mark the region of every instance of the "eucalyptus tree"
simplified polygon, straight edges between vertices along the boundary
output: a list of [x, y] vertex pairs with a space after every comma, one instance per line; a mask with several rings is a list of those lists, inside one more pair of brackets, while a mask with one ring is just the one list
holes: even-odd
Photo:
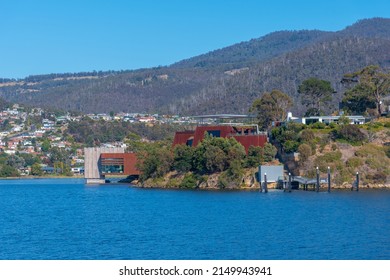
[[[342, 80], [342, 83], [355, 84], [355, 87], [351, 91], [356, 93], [357, 92], [364, 96], [367, 101], [359, 105], [364, 106], [369, 106], [371, 101], [375, 102], [376, 109], [379, 116], [382, 114], [382, 109], [381, 105], [384, 97], [390, 94], [390, 71], [382, 69], [379, 65], [370, 65], [358, 71], [353, 73], [345, 74]], [[347, 91], [345, 98], [348, 98], [348, 95], [352, 93]], [[360, 110], [363, 108], [359, 108]]]
[[336, 92], [332, 87], [330, 82], [325, 80], [321, 80], [316, 78], [310, 78], [302, 82], [302, 83], [298, 88], [298, 92], [301, 98], [301, 103], [308, 108], [304, 116], [314, 115], [318, 116], [322, 114], [324, 106], [328, 104], [332, 101], [332, 93]]
[[259, 126], [263, 129], [269, 128], [274, 121], [284, 121], [287, 115], [287, 111], [293, 104], [292, 99], [286, 94], [278, 90], [274, 90], [269, 93], [265, 92], [261, 98], [255, 100], [250, 108], [250, 112], [256, 113], [258, 121]]

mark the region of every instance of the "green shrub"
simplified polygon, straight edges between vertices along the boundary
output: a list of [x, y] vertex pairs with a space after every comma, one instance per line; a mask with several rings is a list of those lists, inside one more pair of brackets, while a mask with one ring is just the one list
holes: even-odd
[[315, 136], [313, 131], [309, 129], [306, 129], [301, 131], [300, 136], [303, 142], [310, 142], [314, 140]]
[[1, 166], [0, 167], [0, 177], [18, 177], [20, 176], [19, 171], [15, 168], [11, 166], [7, 165], [3, 165]]
[[167, 184], [168, 187], [179, 187], [180, 185], [180, 181], [176, 178], [170, 178]]
[[305, 144], [301, 144], [298, 148], [299, 156], [299, 160], [301, 164], [302, 164], [308, 160], [308, 159], [312, 154], [312, 150], [310, 146], [310, 145], [303, 143]]
[[360, 149], [355, 152], [355, 155], [361, 157], [383, 157], [384, 153], [384, 152], [383, 148], [374, 144], [367, 144], [363, 146]]
[[290, 153], [295, 152], [297, 151], [299, 144], [299, 142], [290, 140], [289, 140], [284, 143], [283, 148], [286, 153]]
[[343, 139], [352, 144], [360, 144], [367, 139], [364, 133], [362, 133], [358, 126], [354, 125], [343, 125], [339, 131], [338, 130], [337, 137], [339, 139]]
[[180, 172], [187, 172], [191, 170], [192, 168], [192, 164], [193, 160], [194, 150], [192, 147], [184, 145], [178, 145], [174, 147], [174, 154], [173, 169], [174, 169]]
[[265, 162], [269, 162], [275, 159], [275, 158], [277, 151], [276, 147], [269, 143], [266, 143], [263, 148], [264, 154], [264, 160]]
[[198, 181], [195, 175], [191, 173], [187, 173], [184, 177], [180, 185], [183, 188], [195, 188], [199, 185], [197, 185], [197, 181]]
[[262, 147], [254, 146], [250, 146], [248, 149], [248, 154], [246, 157], [244, 164], [245, 167], [256, 167], [262, 163], [264, 158], [264, 149], [263, 151]]
[[324, 129], [326, 128], [326, 124], [320, 122], [316, 122], [310, 125], [312, 127], [310, 128], [317, 129]]
[[371, 173], [366, 175], [366, 179], [374, 183], [382, 183], [386, 181], [387, 177], [387, 175], [382, 171], [378, 171], [378, 172], [371, 174]]
[[330, 152], [323, 155], [317, 157], [314, 161], [315, 166], [318, 166], [321, 172], [326, 173], [327, 171], [327, 167], [329, 166], [333, 170], [337, 170], [341, 168], [344, 168], [344, 164], [341, 160], [342, 155], [340, 151], [336, 151], [334, 152]]
[[342, 153], [339, 151], [334, 151], [336, 152], [331, 152], [327, 153], [321, 157], [323, 161], [327, 162], [328, 163], [334, 162], [340, 160], [342, 156]]
[[358, 157], [352, 157], [348, 159], [346, 163], [347, 166], [352, 168], [355, 169], [363, 165], [363, 163], [364, 163], [362, 159]]

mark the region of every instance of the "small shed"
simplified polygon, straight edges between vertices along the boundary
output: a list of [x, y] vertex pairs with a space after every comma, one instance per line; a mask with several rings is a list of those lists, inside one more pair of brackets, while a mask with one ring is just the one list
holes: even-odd
[[268, 166], [260, 165], [259, 168], [258, 177], [259, 175], [258, 181], [261, 183], [265, 182], [264, 181], [264, 174], [268, 175], [267, 176], [267, 182], [277, 182], [278, 180], [283, 178], [284, 170], [283, 165], [274, 165]]

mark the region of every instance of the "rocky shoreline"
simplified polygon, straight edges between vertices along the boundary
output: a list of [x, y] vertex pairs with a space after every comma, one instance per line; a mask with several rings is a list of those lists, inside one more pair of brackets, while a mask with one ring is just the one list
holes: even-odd
[[[253, 170], [249, 170], [242, 178], [239, 182], [231, 182], [226, 186], [221, 186], [220, 179], [222, 173], [215, 173], [207, 176], [202, 180], [198, 180], [195, 186], [191, 188], [180, 186], [185, 176], [184, 174], [179, 174], [172, 172], [163, 178], [149, 179], [143, 182], [134, 179], [131, 184], [137, 187], [144, 188], [155, 188], [178, 189], [189, 189], [212, 190], [256, 190], [260, 189], [260, 185], [255, 176]], [[390, 184], [381, 184], [365, 183], [363, 181], [359, 187], [361, 189], [390, 189]], [[349, 190], [353, 187], [351, 183], [346, 182], [341, 185], [332, 184], [332, 189], [341, 190]], [[268, 189], [277, 189], [277, 183], [268, 183]], [[319, 189], [327, 189], [327, 186], [323, 185]], [[315, 188], [313, 187], [308, 189], [311, 190]]]

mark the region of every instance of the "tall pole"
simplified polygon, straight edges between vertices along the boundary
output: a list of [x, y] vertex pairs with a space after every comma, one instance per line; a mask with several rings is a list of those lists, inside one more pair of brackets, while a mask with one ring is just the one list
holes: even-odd
[[316, 192], [319, 192], [320, 184], [319, 173], [319, 169], [320, 168], [316, 167]]
[[356, 172], [356, 191], [359, 191], [359, 172]]
[[264, 173], [264, 192], [267, 193], [268, 192], [267, 183], [267, 175], [268, 174]]
[[328, 186], [328, 192], [332, 191], [331, 190], [331, 177], [330, 168], [328, 165], [327, 172]]
[[289, 179], [288, 184], [288, 191], [291, 192], [292, 186], [292, 177], [290, 172], [289, 174], [289, 176], [288, 181]]
[[261, 166], [259, 166], [258, 173], [258, 181], [260, 185], [259, 192], [262, 192], [262, 183], [261, 170]]

